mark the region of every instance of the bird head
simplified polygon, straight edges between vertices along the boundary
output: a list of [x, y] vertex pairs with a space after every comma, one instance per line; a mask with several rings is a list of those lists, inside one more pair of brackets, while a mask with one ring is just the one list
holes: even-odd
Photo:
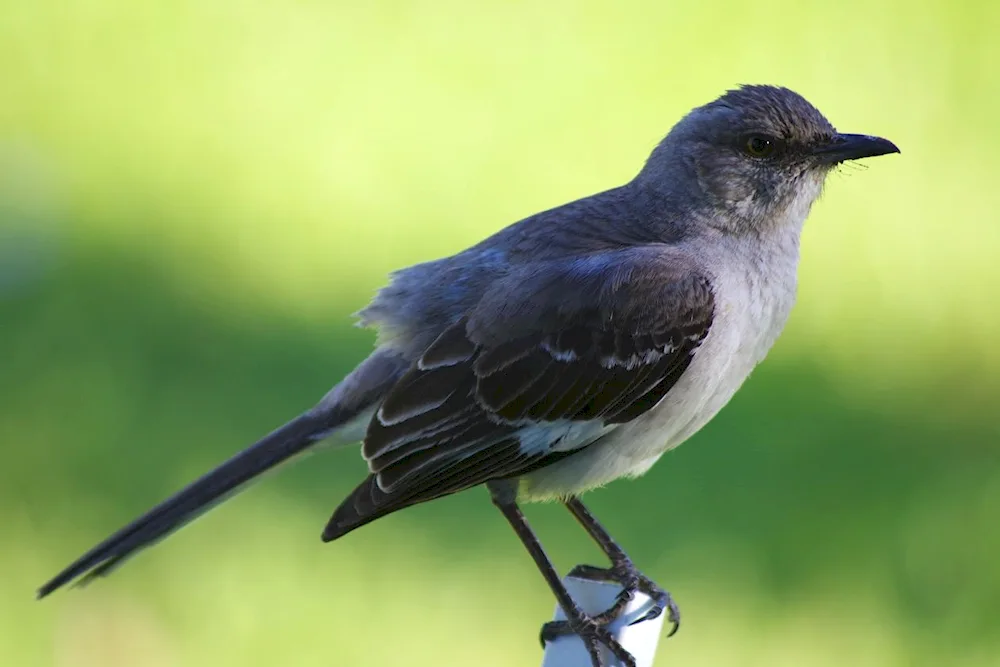
[[819, 110], [800, 95], [786, 88], [755, 85], [729, 91], [717, 99], [692, 111], [679, 122], [653, 152], [638, 179], [656, 187], [682, 190], [693, 201], [702, 202], [713, 224], [732, 232], [760, 232], [776, 226], [801, 225], [813, 202], [820, 194], [827, 175], [834, 167], [846, 161], [899, 152], [893, 143], [878, 136], [839, 133]]

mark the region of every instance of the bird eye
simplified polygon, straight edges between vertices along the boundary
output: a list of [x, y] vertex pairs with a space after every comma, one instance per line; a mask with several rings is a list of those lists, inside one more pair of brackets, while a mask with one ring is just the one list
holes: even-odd
[[754, 157], [761, 158], [768, 157], [774, 152], [776, 144], [775, 140], [765, 135], [755, 134], [746, 138], [745, 143], [745, 149], [748, 154]]

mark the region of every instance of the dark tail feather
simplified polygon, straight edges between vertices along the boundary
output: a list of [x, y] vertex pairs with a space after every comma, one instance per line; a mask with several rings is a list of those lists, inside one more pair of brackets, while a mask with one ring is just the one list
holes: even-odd
[[300, 416], [274, 431], [247, 449], [236, 455], [114, 534], [83, 555], [38, 590], [38, 597], [41, 598], [79, 577], [81, 586], [96, 577], [105, 575], [140, 550], [153, 544], [197, 517], [235, 492], [248, 481], [302, 451], [328, 435], [331, 429], [340, 425], [330, 414], [318, 414], [310, 412]]

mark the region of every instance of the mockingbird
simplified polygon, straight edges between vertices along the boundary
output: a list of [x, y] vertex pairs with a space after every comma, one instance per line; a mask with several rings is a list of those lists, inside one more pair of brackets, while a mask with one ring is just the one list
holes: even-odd
[[[39, 589], [40, 598], [80, 576], [82, 582], [110, 572], [127, 558], [185, 524], [259, 474], [324, 440], [345, 444], [359, 442], [370, 473], [334, 512], [321, 537], [328, 542], [391, 512], [483, 484], [533, 558], [569, 620], [544, 626], [543, 641], [563, 633], [579, 634], [597, 666], [602, 663], [601, 643], [623, 664], [635, 664], [606, 628], [639, 589], [657, 600], [650, 617], [668, 610], [675, 629], [680, 615], [670, 596], [642, 574], [578, 499], [580, 493], [621, 477], [642, 475], [666, 452], [694, 434], [727, 403], [780, 334], [795, 299], [800, 230], [830, 171], [843, 161], [898, 152], [896, 145], [879, 137], [839, 133], [813, 105], [787, 88], [746, 85], [688, 113], [658, 145], [636, 177], [628, 184], [525, 218], [459, 254], [400, 270], [359, 315], [361, 324], [378, 328], [377, 349], [312, 408], [178, 492], [83, 555]], [[575, 573], [621, 583], [619, 602], [601, 615], [585, 615], [567, 592], [516, 503], [544, 499], [561, 500], [611, 560], [610, 568], [579, 567]]]

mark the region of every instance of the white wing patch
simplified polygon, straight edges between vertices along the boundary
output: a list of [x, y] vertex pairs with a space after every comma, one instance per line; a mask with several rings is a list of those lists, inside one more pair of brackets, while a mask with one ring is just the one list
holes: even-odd
[[517, 431], [521, 452], [527, 455], [541, 455], [552, 452], [571, 451], [588, 445], [607, 433], [617, 428], [616, 424], [605, 425], [601, 419], [578, 421], [564, 419], [556, 421], [527, 425]]

